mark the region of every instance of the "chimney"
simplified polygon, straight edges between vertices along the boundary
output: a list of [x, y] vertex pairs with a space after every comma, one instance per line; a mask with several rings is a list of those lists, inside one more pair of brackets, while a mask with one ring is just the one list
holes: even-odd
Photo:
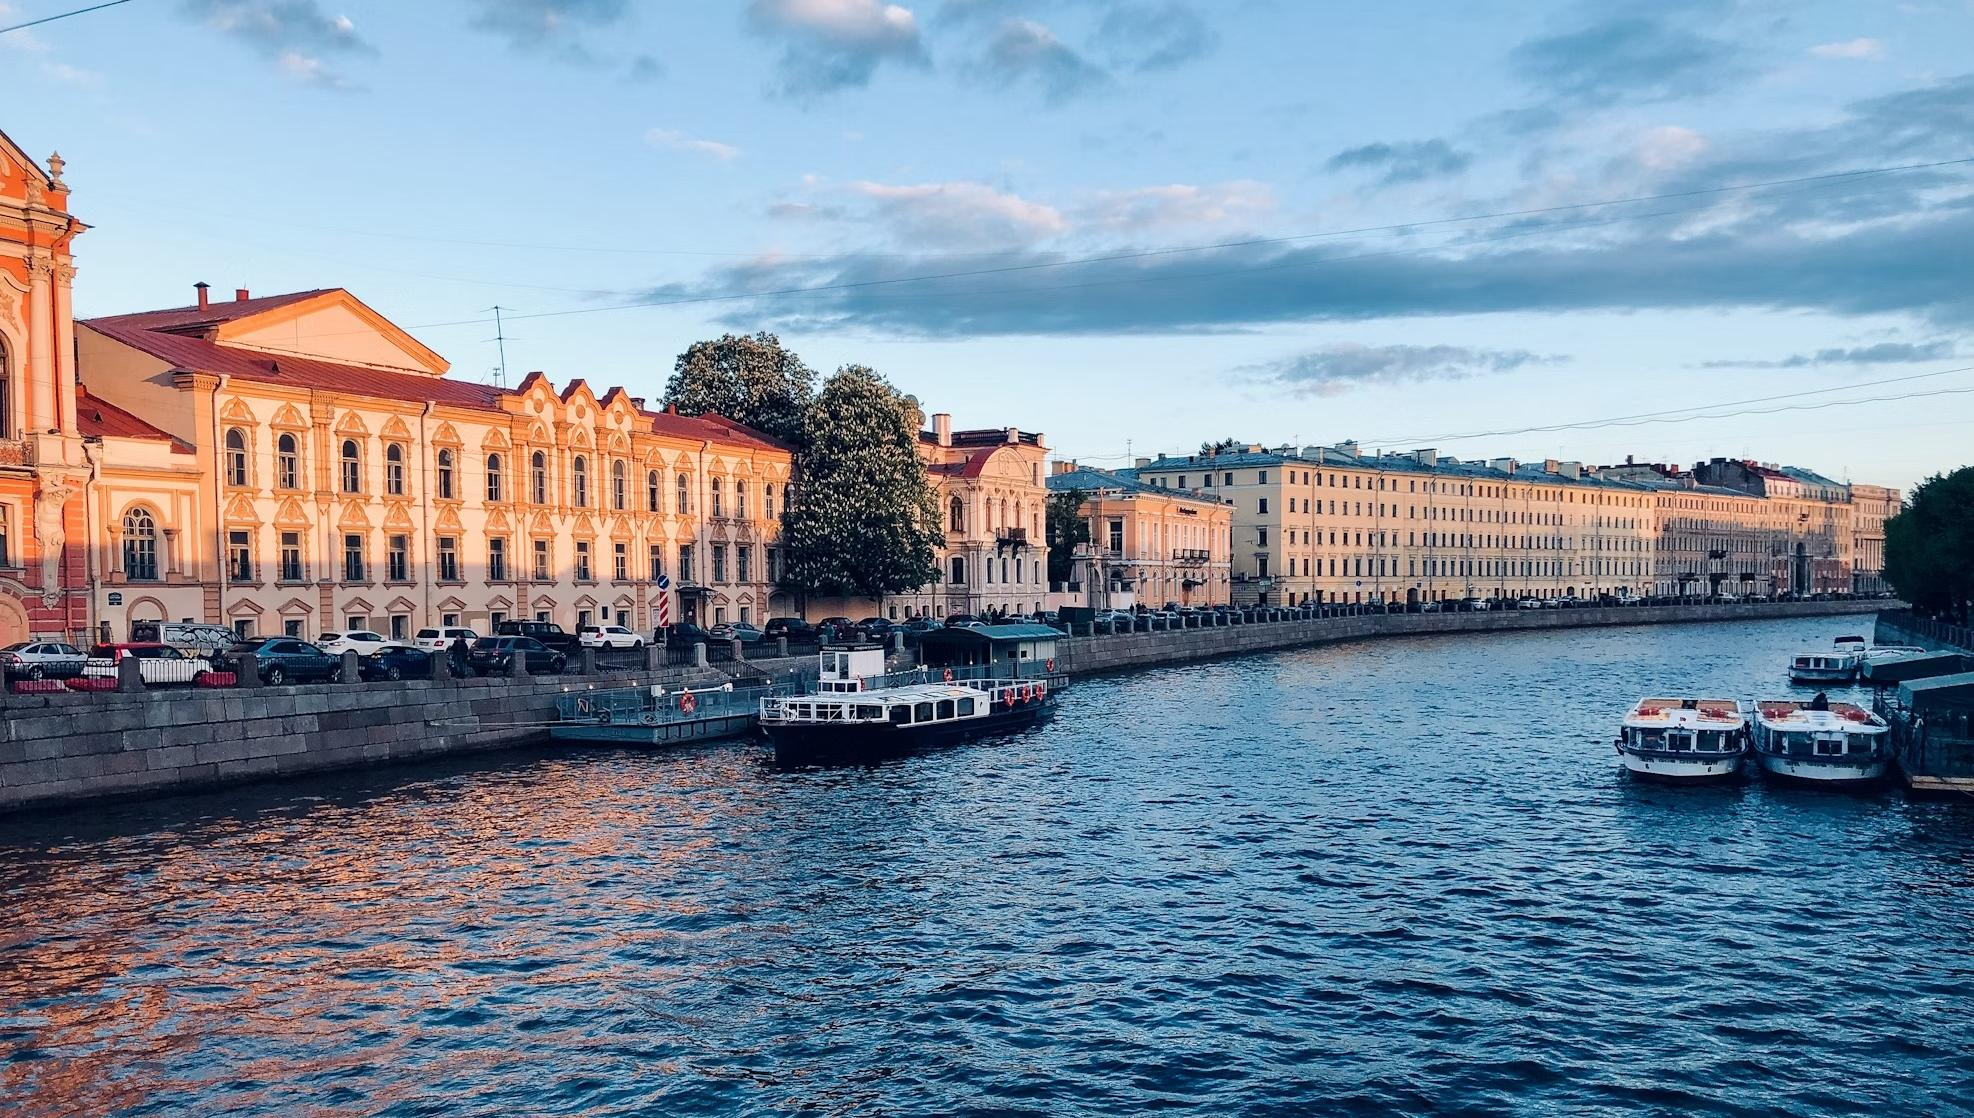
[[1078, 468], [1075, 460], [1058, 460], [1052, 462], [1052, 473], [1058, 475], [1073, 472]]
[[1335, 449], [1342, 454], [1352, 457], [1359, 456], [1360, 448], [1358, 443], [1354, 441], [1346, 441], [1335, 444]]
[[637, 396], [633, 396], [628, 398], [635, 409], [641, 412], [645, 410], [647, 401], [645, 397]]
[[235, 295], [236, 302], [247, 302], [250, 298], [250, 294], [249, 289], [243, 287], [241, 288], [236, 288]]
[[1137, 457], [1134, 461], [1134, 468], [1142, 469], [1150, 466], [1153, 460], [1148, 457]]
[[1016, 427], [1009, 427], [1005, 429], [1006, 441], [1010, 444], [1018, 444], [1020, 441], [1020, 430]]
[[197, 307], [202, 310], [209, 309], [209, 284], [201, 281], [194, 284], [197, 298]]
[[937, 445], [949, 448], [952, 444], [952, 434], [951, 417], [949, 413], [934, 413], [932, 417], [933, 430]]
[[1412, 458], [1416, 463], [1431, 467], [1437, 464], [1436, 448], [1421, 448], [1412, 451]]

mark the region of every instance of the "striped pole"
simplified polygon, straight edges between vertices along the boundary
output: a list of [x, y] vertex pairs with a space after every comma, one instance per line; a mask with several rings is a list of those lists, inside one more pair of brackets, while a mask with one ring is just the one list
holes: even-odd
[[662, 629], [671, 625], [670, 594], [671, 583], [669, 577], [661, 574], [656, 583], [660, 596], [658, 602], [657, 620], [658, 628]]

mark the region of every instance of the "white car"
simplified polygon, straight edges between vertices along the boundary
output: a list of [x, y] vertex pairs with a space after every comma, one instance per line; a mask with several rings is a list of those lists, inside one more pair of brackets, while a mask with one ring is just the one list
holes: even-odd
[[1518, 608], [1525, 610], [1534, 609], [1541, 609], [1545, 607], [1545, 603], [1541, 599], [1530, 597], [1519, 600]]
[[641, 635], [620, 625], [578, 626], [578, 638], [580, 646], [600, 648], [638, 648], [646, 644]]
[[46, 678], [65, 678], [79, 675], [82, 671], [86, 657], [80, 648], [60, 642], [22, 642], [0, 648], [0, 664], [6, 676], [36, 680]]
[[84, 677], [116, 679], [118, 675], [118, 661], [135, 657], [139, 664], [140, 679], [147, 685], [197, 683], [214, 668], [206, 657], [190, 654], [171, 646], [145, 643], [97, 646], [81, 671]]
[[454, 627], [441, 627], [437, 628], [421, 628], [415, 633], [412, 644], [415, 648], [429, 652], [447, 653], [456, 640], [464, 640], [469, 647], [480, 638], [480, 634], [470, 628]]
[[374, 631], [360, 630], [322, 633], [315, 643], [317, 647], [332, 655], [339, 655], [345, 651], [355, 651], [360, 657], [374, 654], [388, 647], [404, 647], [404, 642], [392, 639]]
[[1471, 598], [1467, 600], [1467, 608], [1471, 611], [1486, 611], [1493, 609], [1493, 604], [1491, 600], [1483, 598]]

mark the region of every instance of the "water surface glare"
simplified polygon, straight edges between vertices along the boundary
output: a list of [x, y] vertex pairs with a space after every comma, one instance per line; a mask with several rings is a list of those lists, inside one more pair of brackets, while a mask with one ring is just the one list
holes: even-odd
[[1046, 729], [861, 768], [781, 770], [754, 744], [661, 753], [547, 751], [332, 776], [0, 823], [0, 1113], [21, 1118], [62, 1115], [977, 1114], [1946, 1114], [1974, 1109], [1974, 805], [1770, 788], [1666, 789], [1627, 782], [1609, 743], [1623, 707], [1644, 693], [1785, 694], [1784, 658], [1859, 625], [1843, 618], [1380, 641], [1080, 681]]

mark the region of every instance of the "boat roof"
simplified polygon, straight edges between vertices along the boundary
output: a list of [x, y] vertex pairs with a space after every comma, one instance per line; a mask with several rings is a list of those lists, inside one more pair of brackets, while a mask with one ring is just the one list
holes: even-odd
[[789, 701], [847, 704], [880, 704], [898, 702], [915, 702], [967, 697], [980, 698], [986, 693], [982, 690], [957, 684], [930, 682], [851, 692], [821, 692], [791, 697]]
[[1771, 700], [1757, 702], [1758, 713], [1762, 722], [1779, 729], [1812, 731], [1833, 730], [1884, 732], [1888, 727], [1869, 711], [1852, 703], [1837, 701], [1830, 701], [1827, 710], [1811, 710], [1803, 700]]
[[[1625, 717], [1624, 724], [1631, 727], [1734, 728], [1743, 725], [1745, 720], [1732, 699], [1646, 698], [1639, 701]], [[1693, 707], [1685, 706], [1690, 701]]]
[[1910, 680], [1901, 685], [1901, 696], [1908, 707], [1974, 707], [1974, 671], [1955, 674]]
[[1029, 623], [1015, 623], [981, 626], [956, 626], [930, 631], [922, 635], [921, 640], [938, 639], [965, 639], [968, 634], [984, 638], [991, 642], [1045, 640], [1056, 641], [1065, 639], [1064, 633], [1049, 626]]

